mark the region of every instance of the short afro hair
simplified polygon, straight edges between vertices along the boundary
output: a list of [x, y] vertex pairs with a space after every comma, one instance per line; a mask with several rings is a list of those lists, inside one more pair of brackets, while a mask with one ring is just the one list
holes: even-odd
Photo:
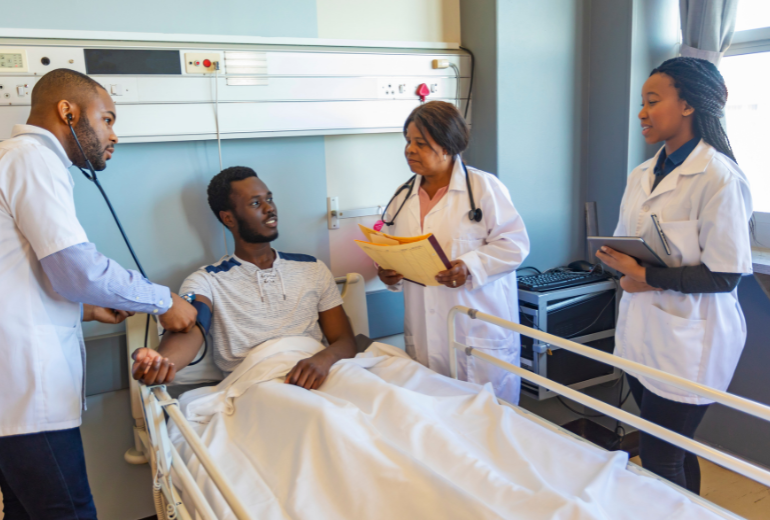
[[32, 110], [56, 104], [62, 100], [68, 100], [84, 108], [88, 101], [96, 97], [98, 90], [105, 90], [103, 86], [88, 76], [79, 72], [70, 69], [60, 68], [51, 71], [42, 76], [33, 88], [31, 96]]
[[233, 166], [225, 169], [213, 177], [209, 184], [207, 189], [208, 201], [211, 209], [219, 221], [223, 223], [219, 213], [222, 211], [233, 211], [233, 207], [231, 197], [231, 183], [253, 177], [258, 178], [256, 173], [252, 168], [241, 166]]

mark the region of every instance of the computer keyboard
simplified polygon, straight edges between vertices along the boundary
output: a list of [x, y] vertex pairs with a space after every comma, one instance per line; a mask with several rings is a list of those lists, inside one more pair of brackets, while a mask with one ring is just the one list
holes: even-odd
[[571, 287], [597, 282], [611, 278], [609, 273], [572, 272], [568, 271], [556, 271], [547, 273], [525, 276], [518, 278], [518, 287], [525, 290], [538, 292], [542, 292]]

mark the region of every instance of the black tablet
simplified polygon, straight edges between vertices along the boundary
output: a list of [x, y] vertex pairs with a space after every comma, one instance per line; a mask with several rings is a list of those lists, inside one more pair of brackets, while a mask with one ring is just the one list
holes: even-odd
[[589, 236], [587, 239], [589, 244], [590, 250], [594, 252], [599, 250], [603, 246], [607, 246], [615, 250], [635, 258], [644, 265], [655, 267], [668, 267], [664, 261], [657, 255], [641, 237], [611, 237]]

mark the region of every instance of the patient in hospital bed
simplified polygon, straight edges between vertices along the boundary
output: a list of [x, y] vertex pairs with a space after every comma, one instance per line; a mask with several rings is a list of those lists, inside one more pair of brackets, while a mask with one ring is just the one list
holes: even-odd
[[278, 236], [278, 216], [272, 193], [251, 168], [231, 167], [222, 171], [211, 180], [208, 189], [208, 199], [212, 210], [219, 220], [231, 230], [235, 240], [235, 254], [224, 257], [214, 264], [200, 268], [184, 281], [180, 294], [194, 295], [201, 325], [185, 333], [165, 333], [159, 348], [160, 355], [142, 348], [135, 355], [135, 376], [147, 384], [156, 384], [173, 380], [176, 372], [191, 363], [203, 341], [203, 323], [209, 331], [215, 364], [226, 374], [234, 370], [253, 348], [275, 338], [290, 336], [308, 337], [320, 341], [325, 337], [328, 341], [328, 347], [297, 364], [287, 376], [287, 382], [309, 389], [316, 389], [321, 385], [335, 361], [356, 355], [355, 340], [333, 277], [325, 265], [309, 255], [278, 253], [269, 246]]
[[[226, 377], [219, 385], [189, 391], [180, 397], [181, 408], [255, 519], [503, 519], [589, 519], [718, 518], [662, 482], [626, 471], [627, 455], [604, 451], [537, 423], [516, 409], [498, 404], [492, 389], [444, 377], [415, 362], [398, 349], [377, 342], [357, 357], [353, 335], [332, 275], [324, 264], [309, 256], [275, 252], [269, 245], [278, 236], [276, 207], [269, 189], [249, 168], [234, 167], [217, 174], [208, 188], [209, 203], [217, 217], [232, 231], [236, 244], [235, 253], [188, 276], [179, 294], [195, 293], [201, 325], [186, 333], [165, 333], [157, 352], [140, 348], [134, 355], [133, 375], [147, 384], [167, 383], [196, 357], [208, 328], [209, 351]], [[219, 518], [235, 518], [173, 424], [169, 434]]]

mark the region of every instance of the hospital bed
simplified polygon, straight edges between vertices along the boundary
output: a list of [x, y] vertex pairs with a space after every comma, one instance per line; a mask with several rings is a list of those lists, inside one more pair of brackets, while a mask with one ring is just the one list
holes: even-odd
[[[245, 520], [253, 517], [242, 503], [225, 474], [220, 470], [196, 432], [185, 418], [178, 403], [165, 386], [147, 387], [131, 379], [131, 393], [135, 446], [126, 453], [126, 461], [133, 463], [149, 462], [152, 470], [154, 499], [159, 519], [186, 519], [197, 518], [212, 520], [218, 518], [188, 469], [183, 458], [170, 440], [166, 421], [172, 421], [236, 518]], [[558, 337], [467, 308], [458, 306], [452, 309], [448, 321], [452, 376], [457, 377], [456, 355], [460, 352], [509, 371], [568, 398], [665, 440], [761, 483], [770, 486], [770, 472], [720, 451], [657, 426], [629, 413], [521, 368], [507, 363], [456, 341], [455, 322], [459, 319], [481, 320], [613, 366], [625, 371], [657, 380], [714, 400], [724, 405], [770, 421], [770, 407], [733, 395], [715, 390]], [[355, 273], [337, 280], [342, 286], [343, 301], [356, 333], [368, 332], [363, 278]], [[718, 518], [736, 519], [740, 517], [664, 480], [629, 462], [626, 468], [628, 472], [653, 478]], [[588, 441], [519, 407], [499, 401], [520, 416], [576, 443], [588, 443]], [[129, 355], [145, 343], [144, 316], [135, 316], [128, 323]], [[155, 347], [158, 342], [156, 335], [151, 333], [151, 346]], [[185, 491], [186, 502], [182, 503], [181, 490]]]

